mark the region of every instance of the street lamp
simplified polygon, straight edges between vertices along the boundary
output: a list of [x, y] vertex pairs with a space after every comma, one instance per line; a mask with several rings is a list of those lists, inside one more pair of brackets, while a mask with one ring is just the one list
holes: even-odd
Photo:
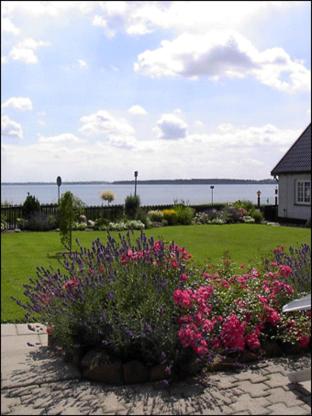
[[211, 203], [213, 207], [213, 193], [214, 185], [212, 185], [210, 186], [211, 192], [211, 200], [212, 202]]
[[58, 176], [56, 180], [56, 181], [58, 188], [58, 204], [60, 201], [60, 187], [62, 183], [62, 180], [60, 176]]
[[135, 182], [135, 188], [134, 195], [136, 196], [137, 187], [137, 183], [138, 171], [136, 171], [134, 172]]
[[257, 192], [257, 207], [260, 208], [260, 200], [261, 192], [259, 189]]

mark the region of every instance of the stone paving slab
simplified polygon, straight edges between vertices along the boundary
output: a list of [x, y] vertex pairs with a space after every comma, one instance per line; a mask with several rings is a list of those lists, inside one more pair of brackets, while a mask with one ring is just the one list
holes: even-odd
[[141, 415], [150, 414], [231, 415], [238, 414], [259, 415], [298, 414], [309, 415], [311, 411], [311, 382], [296, 384], [289, 383], [287, 373], [311, 366], [311, 355], [271, 359], [247, 366], [238, 372], [225, 372], [205, 373], [199, 377], [175, 383], [165, 390], [160, 383], [150, 383], [142, 385], [120, 386], [109, 386], [81, 380], [79, 371], [49, 351], [47, 347], [47, 337], [43, 329], [38, 333], [29, 330], [27, 325], [2, 325], [1, 344], [3, 348], [1, 355], [2, 360], [1, 371], [1, 415], [12, 415], [42, 414], [47, 415], [89, 415], [134, 414]]

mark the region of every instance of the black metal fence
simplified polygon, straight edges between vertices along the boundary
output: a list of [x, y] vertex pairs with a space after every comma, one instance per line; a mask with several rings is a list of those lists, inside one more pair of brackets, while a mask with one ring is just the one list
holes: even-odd
[[[113, 205], [109, 206], [88, 206], [84, 208], [84, 215], [86, 215], [87, 219], [95, 220], [101, 217], [105, 217], [111, 220], [117, 219], [123, 216], [124, 212], [124, 205]], [[16, 228], [18, 224], [17, 219], [22, 217], [22, 205], [11, 205], [13, 206], [1, 207], [1, 216], [3, 216], [8, 224], [10, 229]], [[265, 219], [269, 221], [277, 221], [277, 206], [273, 205], [265, 205], [260, 207]], [[214, 209], [222, 209], [227, 204], [217, 203], [212, 206], [211, 204], [191, 205], [192, 208], [197, 212]], [[41, 206], [41, 211], [47, 215], [57, 215], [58, 204], [46, 204]], [[164, 205], [157, 205], [141, 206], [145, 211], [156, 210], [169, 209], [173, 207], [173, 204], [168, 204]]]

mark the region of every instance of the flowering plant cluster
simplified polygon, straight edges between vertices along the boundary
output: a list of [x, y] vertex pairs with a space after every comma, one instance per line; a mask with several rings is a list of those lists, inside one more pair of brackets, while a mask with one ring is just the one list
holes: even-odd
[[109, 236], [105, 245], [99, 239], [93, 242], [90, 250], [79, 246], [78, 251], [71, 254], [65, 254], [62, 262], [63, 268], [58, 270], [48, 269], [41, 267], [37, 269], [37, 279], [29, 279], [29, 284], [25, 286], [26, 303], [16, 302], [26, 310], [26, 320], [48, 324], [48, 330], [58, 345], [70, 354], [76, 346], [86, 351], [92, 348], [102, 347], [109, 355], [126, 361], [130, 359], [138, 359], [147, 364], [169, 363], [175, 361], [179, 352], [183, 348], [177, 342], [178, 325], [175, 305], [172, 299], [172, 295], [186, 269], [187, 263], [191, 257], [187, 250], [173, 243], [169, 244], [149, 238], [142, 233], [138, 239], [134, 241], [129, 232], [117, 241]]
[[174, 301], [180, 310], [178, 337], [183, 347], [192, 349], [196, 354], [202, 357], [209, 357], [209, 354], [217, 352], [225, 353], [240, 352], [245, 350], [258, 351], [270, 340], [276, 340], [281, 343], [290, 342], [306, 348], [310, 341], [311, 322], [309, 312], [299, 312], [288, 314], [282, 314], [282, 307], [294, 298], [295, 290], [289, 279], [293, 272], [291, 266], [272, 262], [270, 271], [262, 271], [252, 268], [246, 270], [243, 264], [239, 273], [233, 273], [234, 266], [229, 259], [225, 257], [221, 265], [212, 268], [207, 272], [202, 272], [199, 280], [190, 275], [183, 280], [173, 294]]

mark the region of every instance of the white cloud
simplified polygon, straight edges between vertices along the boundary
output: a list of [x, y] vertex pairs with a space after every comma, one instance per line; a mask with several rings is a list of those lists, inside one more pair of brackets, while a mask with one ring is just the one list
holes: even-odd
[[50, 44], [47, 42], [41, 41], [37, 41], [31, 38], [27, 38], [20, 42], [12, 48], [9, 54], [9, 57], [14, 60], [18, 60], [23, 62], [27, 64], [34, 64], [38, 63], [38, 58], [35, 52], [39, 47], [47, 46]]
[[27, 97], [12, 97], [7, 100], [0, 106], [3, 108], [12, 108], [16, 110], [24, 111], [28, 111], [32, 110], [32, 101]]
[[108, 111], [100, 110], [99, 111], [90, 115], [81, 117], [80, 122], [81, 120], [82, 125], [80, 129], [80, 132], [90, 137], [94, 137], [106, 141], [114, 146], [119, 147], [131, 148], [134, 147], [136, 141], [134, 137], [135, 131], [131, 125], [124, 119], [113, 117]]
[[138, 105], [135, 105], [131, 106], [128, 110], [129, 113], [133, 115], [146, 115], [147, 113], [146, 111], [142, 106]]
[[[279, 90], [287, 92], [307, 91], [311, 89], [310, 72], [302, 63], [292, 59], [282, 48], [274, 48], [265, 50], [261, 52], [254, 47], [251, 42], [237, 32], [230, 32], [222, 31], [196, 35], [186, 33], [171, 41], [162, 41], [160, 48], [153, 50], [148, 50], [138, 55], [137, 61], [134, 65], [134, 70], [154, 78], [179, 76], [194, 79], [205, 76], [212, 80], [218, 80], [223, 77], [232, 78], [244, 78], [250, 75], [263, 83]], [[282, 79], [286, 74], [286, 80]]]
[[18, 123], [9, 118], [7, 115], [3, 115], [2, 117], [1, 115], [1, 135], [2, 137], [22, 139], [23, 135], [22, 126]]
[[247, 126], [241, 126], [229, 124], [222, 124], [211, 133], [196, 134], [191, 133], [178, 143], [173, 140], [161, 140], [157, 139], [142, 141], [134, 141], [135, 149], [129, 158], [129, 147], [125, 147], [122, 141], [118, 143], [118, 135], [115, 143], [105, 140], [99, 140], [90, 144], [90, 140], [83, 142], [75, 134], [67, 133], [52, 137], [41, 137], [37, 143], [16, 145], [10, 144], [3, 144], [4, 151], [2, 151], [4, 180], [37, 180], [36, 172], [40, 172], [40, 180], [50, 180], [59, 174], [67, 176], [68, 180], [94, 180], [99, 178], [108, 180], [127, 179], [140, 166], [141, 177], [154, 179], [159, 178], [179, 178], [228, 177], [261, 179], [270, 176], [270, 172], [286, 151], [297, 138], [302, 131], [279, 128], [273, 125]]
[[56, 144], [71, 145], [76, 144], [83, 143], [86, 141], [70, 133], [63, 133], [56, 136], [47, 136], [49, 137], [44, 136], [40, 136], [38, 139], [38, 143], [45, 144], [49, 144], [53, 145]]
[[176, 114], [170, 113], [166, 113], [168, 114], [163, 114], [157, 123], [157, 127], [158, 137], [162, 139], [174, 140], [178, 139], [185, 138], [187, 134], [187, 124], [180, 118]]
[[78, 64], [81, 69], [87, 69], [88, 67], [88, 66], [87, 62], [81, 59], [78, 59]]
[[9, 61], [8, 60], [7, 56], [1, 56], [1, 64], [5, 64]]
[[1, 29], [3, 32], [15, 35], [17, 35], [21, 32], [20, 31], [13, 23], [9, 18], [5, 18], [5, 16], [1, 21]]
[[53, 18], [58, 18], [69, 13], [73, 13], [77, 12], [80, 13], [87, 14], [91, 12], [98, 7], [98, 2], [94, 1], [29, 1], [25, 2], [19, 1], [8, 1], [2, 3], [2, 12], [4, 16], [14, 16], [18, 14], [36, 18], [40, 18], [45, 16]]
[[215, 1], [195, 1], [191, 2], [179, 1], [166, 2], [162, 1], [155, 1], [151, 2], [145, 1], [135, 1], [129, 2], [124, 1], [104, 2], [100, 2], [100, 8], [93, 20], [93, 24], [103, 27], [106, 34], [113, 37], [117, 32], [123, 31], [130, 35], [144, 35], [152, 32], [158, 29], [172, 29], [179, 33], [187, 32], [198, 33], [205, 33], [207, 28], [214, 29], [241, 29], [245, 25], [255, 21], [267, 13], [280, 13], [291, 8], [304, 6], [304, 2], [255, 1], [253, 2], [237, 1], [233, 2], [229, 1], [225, 2]]

